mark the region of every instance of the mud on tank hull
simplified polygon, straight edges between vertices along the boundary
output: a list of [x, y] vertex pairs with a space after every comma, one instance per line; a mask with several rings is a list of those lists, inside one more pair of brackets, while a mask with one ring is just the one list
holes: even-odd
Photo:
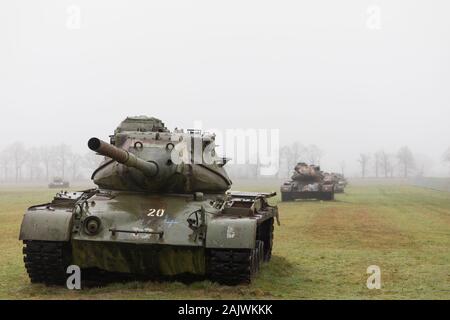
[[26, 268], [32, 282], [41, 282], [49, 284], [64, 284], [66, 267], [72, 263], [83, 269], [95, 268], [107, 271], [155, 276], [171, 276], [185, 274], [208, 276], [213, 280], [228, 283], [249, 282], [258, 269], [261, 263], [270, 259], [272, 246], [274, 217], [278, 214], [276, 207], [267, 206], [263, 208], [254, 204], [259, 201], [255, 195], [230, 196], [236, 206], [223, 207], [223, 195], [151, 195], [133, 192], [114, 192], [98, 190], [90, 190], [85, 192], [67, 193], [58, 193], [54, 200], [50, 203], [29, 208], [22, 223], [20, 237], [24, 242], [24, 257]]

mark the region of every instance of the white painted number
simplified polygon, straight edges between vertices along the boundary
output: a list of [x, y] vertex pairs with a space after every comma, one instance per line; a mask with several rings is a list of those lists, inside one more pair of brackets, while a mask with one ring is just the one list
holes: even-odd
[[155, 209], [153, 208], [148, 210], [150, 211], [147, 214], [147, 216], [152, 217], [162, 217], [164, 215], [165, 211], [165, 209]]

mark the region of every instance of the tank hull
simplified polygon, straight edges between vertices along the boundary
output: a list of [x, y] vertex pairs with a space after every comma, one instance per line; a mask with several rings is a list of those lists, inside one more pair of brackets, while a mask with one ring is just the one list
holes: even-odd
[[[20, 234], [25, 246], [24, 251], [27, 270], [32, 282], [57, 283], [66, 275], [61, 271], [70, 265], [76, 265], [85, 270], [93, 268], [109, 272], [151, 276], [174, 276], [187, 274], [208, 277], [216, 281], [228, 283], [249, 282], [259, 268], [260, 263], [270, 260], [273, 240], [273, 223], [278, 213], [277, 208], [267, 204], [264, 195], [247, 193], [222, 195], [156, 195], [133, 192], [121, 192], [96, 189], [74, 193], [58, 193], [51, 203], [30, 207], [24, 217]], [[49, 261], [49, 265], [42, 265], [39, 261]]]

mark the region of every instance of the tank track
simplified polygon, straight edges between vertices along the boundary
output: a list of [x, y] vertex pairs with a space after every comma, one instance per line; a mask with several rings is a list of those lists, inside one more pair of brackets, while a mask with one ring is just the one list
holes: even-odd
[[224, 284], [228, 284], [233, 285], [243, 283], [250, 283], [255, 274], [258, 272], [263, 261], [263, 256], [261, 253], [261, 249], [263, 249], [263, 242], [258, 240], [255, 249], [213, 249], [209, 250], [208, 269], [208, 275], [211, 280]]
[[69, 264], [70, 258], [70, 247], [68, 243], [64, 242], [36, 241], [24, 241], [24, 245], [23, 250], [25, 267], [32, 283], [43, 283], [49, 285], [60, 285], [65, 283], [67, 278], [66, 269]]
[[253, 254], [253, 250], [221, 249], [211, 249], [208, 253], [209, 257], [207, 266], [208, 270], [208, 275], [211, 280], [214, 281], [225, 284], [249, 283], [253, 275], [254, 265]]
[[224, 284], [229, 284], [233, 285], [241, 283], [250, 283], [255, 274], [259, 271], [262, 263], [270, 260], [272, 255], [273, 235], [274, 226], [273, 225], [273, 217], [264, 222], [258, 229], [256, 244], [254, 249], [212, 249], [208, 250], [207, 272], [208, 276], [211, 280]]

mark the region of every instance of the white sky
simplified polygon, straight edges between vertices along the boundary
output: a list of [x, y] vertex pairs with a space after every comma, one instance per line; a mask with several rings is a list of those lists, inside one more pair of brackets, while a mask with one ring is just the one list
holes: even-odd
[[[1, 148], [16, 140], [24, 141], [27, 145], [67, 142], [75, 151], [86, 152], [86, 140], [91, 136], [107, 137], [125, 116], [144, 114], [161, 118], [170, 127], [192, 127], [194, 122], [200, 119], [207, 128], [279, 128], [282, 145], [298, 140], [305, 144], [316, 144], [325, 151], [322, 165], [337, 169], [339, 161], [345, 160], [348, 167], [357, 170], [356, 160], [360, 152], [374, 152], [381, 148], [394, 152], [403, 144], [433, 160], [433, 173], [446, 172], [439, 159], [450, 143], [450, 36], [449, 1], [401, 0], [379, 1], [350, 0], [280, 1], [243, 0], [213, 1], [133, 1], [93, 0], [15, 1], [0, 2], [0, 120]], [[373, 6], [380, 9], [380, 29], [367, 28], [370, 11]], [[80, 9], [80, 29], [67, 28], [72, 11], [67, 9], [73, 5]]]

